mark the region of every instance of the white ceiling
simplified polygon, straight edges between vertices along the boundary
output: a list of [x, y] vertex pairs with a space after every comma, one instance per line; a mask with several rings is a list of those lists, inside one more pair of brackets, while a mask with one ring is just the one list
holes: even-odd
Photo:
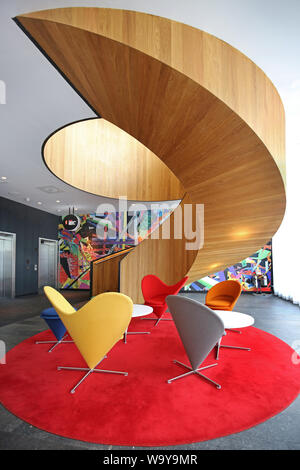
[[[110, 0], [1, 0], [0, 9], [0, 93], [4, 83], [6, 87], [6, 103], [0, 105], [0, 176], [6, 176], [8, 180], [0, 183], [0, 195], [7, 198], [59, 215], [65, 213], [71, 205], [78, 208], [78, 213], [93, 212], [104, 199], [77, 190], [60, 181], [47, 170], [41, 158], [41, 146], [46, 137], [56, 129], [70, 122], [95, 116], [92, 111], [64, 80], [19, 28], [12, 19], [19, 14], [37, 10], [73, 6], [92, 6], [130, 9], [167, 17], [202, 29], [224, 40], [239, 49], [260, 66], [274, 83], [282, 97], [288, 117], [288, 139], [296, 141], [300, 139], [299, 126], [292, 118], [299, 117], [300, 103], [300, 0], [294, 0]], [[57, 189], [58, 193], [48, 194], [38, 189], [51, 186]], [[0, 103], [4, 99], [0, 94]]]

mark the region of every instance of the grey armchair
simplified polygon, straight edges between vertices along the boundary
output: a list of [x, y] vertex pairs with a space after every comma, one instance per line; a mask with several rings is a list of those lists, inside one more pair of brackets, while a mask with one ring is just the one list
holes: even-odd
[[216, 363], [203, 367], [198, 368], [204, 360], [215, 346], [223, 335], [225, 330], [223, 321], [209, 308], [202, 304], [192, 299], [180, 296], [169, 295], [166, 299], [167, 304], [190, 362], [191, 367], [174, 359], [174, 363], [179, 364], [190, 371], [166, 381], [169, 383], [192, 374], [195, 374], [214, 384], [219, 390], [222, 386], [200, 373], [200, 371], [218, 365]]

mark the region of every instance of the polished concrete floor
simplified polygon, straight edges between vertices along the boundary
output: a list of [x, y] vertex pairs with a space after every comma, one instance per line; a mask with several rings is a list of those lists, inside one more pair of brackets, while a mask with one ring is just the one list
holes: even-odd
[[[221, 438], [190, 445], [185, 445], [164, 448], [170, 450], [174, 449], [207, 450], [300, 450], [300, 398], [298, 397], [286, 410], [267, 421], [246, 431]], [[294, 342], [300, 341], [300, 308], [288, 302], [270, 295], [266, 296], [243, 294], [234, 309], [255, 316], [255, 326], [275, 335], [292, 346]], [[136, 448], [117, 447], [92, 444], [60, 437], [40, 430], [20, 420], [0, 406], [0, 449], [39, 449], [44, 450], [67, 449], [95, 449], [99, 450], [132, 449]], [[48, 306], [46, 299], [42, 296], [30, 296], [13, 300], [0, 301], [0, 340], [5, 341], [8, 350], [23, 340], [45, 329], [45, 324], [39, 317], [40, 310]], [[87, 294], [83, 292], [69, 292], [65, 294], [74, 306], [87, 299]], [[201, 302], [204, 298], [204, 294], [183, 294]]]

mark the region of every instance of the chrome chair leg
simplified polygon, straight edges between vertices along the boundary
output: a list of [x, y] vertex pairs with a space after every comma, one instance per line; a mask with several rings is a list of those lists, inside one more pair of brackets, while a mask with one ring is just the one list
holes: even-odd
[[165, 318], [159, 317], [161, 318], [142, 318], [142, 320], [149, 320], [156, 321], [155, 325], [153, 326], [157, 326], [157, 324], [161, 321], [173, 321], [173, 319], [171, 318]]
[[150, 334], [150, 332], [127, 332], [127, 334], [135, 335], [136, 334]]
[[75, 341], [69, 340], [64, 340], [64, 339], [67, 335], [68, 334], [64, 335], [62, 339], [58, 341], [36, 341], [35, 344], [54, 344], [49, 350], [48, 352], [50, 353], [56, 346], [62, 343], [72, 343]]
[[220, 347], [226, 348], [237, 349], [250, 351], [251, 349], [252, 348], [242, 347], [234, 346], [224, 345], [220, 345]]
[[250, 351], [251, 349], [252, 348], [244, 347], [235, 346], [227, 345], [222, 345], [221, 342], [221, 338], [216, 345], [216, 360], [220, 359], [219, 358], [220, 347], [221, 348], [237, 349]]
[[217, 389], [221, 389], [221, 385], [215, 382], [199, 372], [201, 371], [218, 365], [217, 363], [202, 367], [197, 369], [198, 370], [193, 370], [191, 367], [184, 364], [176, 360], [172, 361], [178, 364], [189, 370], [189, 372], [188, 372], [167, 380], [167, 383], [171, 383], [176, 380], [185, 377], [189, 375], [194, 374], [198, 375], [216, 386]]
[[127, 331], [124, 333], [124, 337], [123, 337], [125, 345], [127, 342], [127, 335], [143, 334], [150, 334], [150, 332], [130, 332]]
[[196, 375], [197, 374], [206, 380], [215, 385], [217, 389], [221, 389], [221, 385], [217, 383], [209, 378], [200, 373], [198, 372], [200, 371], [196, 371]]
[[217, 349], [216, 354], [216, 360], [220, 359], [219, 358], [219, 356], [220, 346], [221, 340], [219, 340], [216, 346]]
[[190, 371], [190, 372], [185, 373], [181, 375], [175, 377], [171, 379], [167, 380], [167, 383], [171, 383], [176, 380], [192, 374], [194, 373], [194, 371]]
[[60, 341], [53, 345], [54, 346], [50, 348], [48, 352], [50, 353], [56, 346], [62, 343], [72, 343], [75, 341], [71, 341], [67, 340], [68, 341]]
[[235, 329], [229, 328], [225, 328], [229, 331], [234, 332], [239, 334], [243, 333], [240, 331]]
[[95, 367], [91, 369], [87, 368], [74, 367], [58, 366], [57, 369], [60, 370], [70, 370], [87, 371], [87, 373], [80, 380], [70, 391], [71, 394], [74, 394], [77, 388], [90, 374], [94, 372], [103, 373], [107, 373], [118, 374], [126, 376], [128, 375], [128, 372], [116, 371], [97, 369], [95, 368], [108, 356], [104, 356], [101, 360]]

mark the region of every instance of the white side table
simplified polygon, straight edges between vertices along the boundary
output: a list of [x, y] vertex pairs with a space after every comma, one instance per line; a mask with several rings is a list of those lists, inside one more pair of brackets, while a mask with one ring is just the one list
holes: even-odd
[[[151, 314], [153, 312], [153, 308], [152, 307], [140, 304], [135, 304], [134, 303], [133, 308], [132, 318], [140, 317]], [[124, 342], [127, 343], [127, 335], [132, 334], [130, 335], [139, 334], [150, 334], [150, 332], [128, 332], [126, 329], [126, 331], [124, 334]]]
[[[241, 328], [246, 327], [253, 325], [255, 321], [253, 317], [247, 314], [242, 313], [233, 311], [217, 310], [213, 310], [222, 320], [224, 324], [225, 329]], [[226, 348], [246, 350], [250, 351], [250, 348], [246, 347], [242, 347], [225, 345], [221, 345], [221, 338], [218, 343], [217, 346], [216, 359], [219, 359], [219, 351], [221, 347]]]

